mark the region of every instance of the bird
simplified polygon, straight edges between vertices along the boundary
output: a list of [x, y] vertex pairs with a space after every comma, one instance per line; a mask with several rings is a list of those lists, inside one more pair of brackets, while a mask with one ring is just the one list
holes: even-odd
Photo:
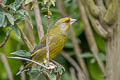
[[[50, 29], [48, 33], [49, 39], [49, 44], [48, 42], [49, 48], [49, 59], [52, 59], [59, 54], [62, 50], [67, 39], [67, 33], [69, 30], [71, 25], [75, 22], [76, 22], [76, 19], [75, 19], [68, 17], [64, 17], [66, 18], [62, 18], [57, 21], [54, 26]], [[37, 62], [43, 62], [46, 58], [46, 51], [47, 53], [46, 47], [47, 49], [46, 44], [46, 35], [47, 37], [46, 33], [45, 35], [40, 42], [40, 44], [33, 50], [31, 55], [31, 59]], [[25, 69], [29, 67], [34, 63], [30, 63], [26, 65], [24, 69], [17, 73], [18, 74], [25, 70]]]

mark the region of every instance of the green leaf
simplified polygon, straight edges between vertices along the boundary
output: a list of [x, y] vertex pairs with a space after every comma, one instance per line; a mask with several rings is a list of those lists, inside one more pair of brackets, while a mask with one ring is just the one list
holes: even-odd
[[28, 16], [28, 12], [25, 10], [23, 9], [21, 9], [16, 12], [24, 16]]
[[93, 57], [90, 61], [91, 63], [95, 63], [96, 61], [95, 57], [94, 59]]
[[15, 4], [16, 9], [18, 9], [20, 7], [24, 0], [15, 0], [15, 2], [16, 6]]
[[19, 10], [19, 8], [23, 2], [25, 0], [15, 0], [15, 2], [11, 3], [8, 7], [15, 11], [17, 11], [18, 8]]
[[80, 55], [82, 59], [83, 58], [88, 58], [93, 57], [93, 56], [91, 53], [87, 52], [85, 53], [84, 53]]
[[56, 0], [50, 0], [52, 5], [55, 6], [55, 4]]
[[33, 1], [31, 0], [25, 0], [25, 4], [28, 4]]
[[1, 18], [0, 23], [0, 27], [4, 27], [3, 26], [5, 19], [5, 15], [1, 13], [0, 14], [0, 20]]
[[63, 73], [63, 71], [61, 67], [59, 66], [57, 66], [57, 68], [56, 72], [58, 72], [61, 76]]
[[100, 53], [98, 54], [99, 58], [103, 61], [106, 61], [106, 57], [104, 53]]
[[5, 19], [3, 26], [3, 27], [7, 27], [7, 20]]
[[5, 14], [7, 17], [9, 22], [13, 25], [14, 25], [14, 20], [15, 22], [14, 17], [14, 16], [9, 13], [5, 13]]
[[6, 35], [8, 36], [12, 30], [13, 29], [9, 29]]
[[26, 51], [27, 50], [20, 50], [10, 53], [11, 54], [23, 57], [30, 57], [31, 55], [31, 53]]
[[7, 0], [2, 0], [2, 3], [6, 4]]
[[15, 26], [12, 26], [13, 30], [14, 30], [17, 37], [20, 38], [21, 36], [20, 32], [17, 26], [13, 25]]

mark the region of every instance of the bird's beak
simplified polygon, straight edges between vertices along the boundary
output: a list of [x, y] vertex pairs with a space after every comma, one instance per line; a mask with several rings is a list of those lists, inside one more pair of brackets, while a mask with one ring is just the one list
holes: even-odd
[[78, 20], [74, 19], [71, 18], [70, 20], [70, 24], [72, 24]]

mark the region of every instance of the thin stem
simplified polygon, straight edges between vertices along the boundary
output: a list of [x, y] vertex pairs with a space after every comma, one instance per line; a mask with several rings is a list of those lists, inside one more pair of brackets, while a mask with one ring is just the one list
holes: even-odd
[[45, 68], [47, 69], [49, 68], [41, 64], [40, 63], [33, 60], [27, 58], [17, 57], [9, 57], [7, 58], [16, 59], [23, 60], [27, 61], [32, 62]]
[[50, 16], [49, 4], [48, 6], [49, 1], [50, 0], [48, 0], [47, 5], [46, 3], [48, 12], [47, 16], [47, 20], [48, 20], [47, 24], [47, 28], [46, 41], [46, 49], [47, 53], [46, 51], [46, 55], [47, 65], [46, 63], [47, 67], [49, 63], [49, 35], [50, 23], [50, 18], [51, 14]]
[[70, 62], [72, 66], [73, 65], [75, 69], [76, 69], [79, 74], [80, 72], [79, 76], [82, 78], [79, 80], [87, 80], [84, 74], [78, 64], [68, 55], [67, 54], [66, 52], [62, 51], [61, 53], [69, 62], [69, 64]]
[[4, 46], [7, 42], [9, 38], [10, 34], [8, 34], [5, 38], [1, 44], [0, 42], [0, 48]]
[[76, 77], [75, 70], [72, 66], [70, 69], [71, 76], [72, 78], [72, 80], [76, 80], [77, 78]]
[[24, 33], [20, 28], [18, 24], [16, 24], [16, 28], [17, 26], [21, 34], [21, 37], [25, 44], [26, 44], [30, 51], [31, 53], [33, 50], [33, 46], [32, 45]]
[[[21, 80], [26, 80], [26, 76], [24, 71], [19, 75], [21, 76]], [[23, 70], [24, 68], [23, 64], [20, 68], [20, 70]]]
[[6, 58], [4, 54], [2, 53], [0, 53], [0, 58], [3, 64], [8, 75], [9, 80], [14, 80], [13, 77], [10, 67]]
[[[39, 40], [41, 40], [43, 38], [44, 34], [44, 32], [42, 22], [40, 14], [40, 10], [38, 4], [36, 4], [34, 8], [35, 17], [37, 25], [38, 34], [39, 36]], [[36, 1], [37, 3], [37, 0]]]

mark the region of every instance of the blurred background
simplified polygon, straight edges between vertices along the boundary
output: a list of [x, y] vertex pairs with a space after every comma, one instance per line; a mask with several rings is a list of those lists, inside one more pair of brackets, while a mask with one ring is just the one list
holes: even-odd
[[[103, 75], [104, 71], [105, 70], [100, 68], [101, 63], [105, 64], [106, 63], [105, 49], [105, 41], [95, 30], [92, 26], [93, 26], [89, 19], [87, 18], [87, 21], [89, 22], [89, 28], [87, 27], [86, 26], [84, 19], [83, 20], [84, 15], [80, 15], [82, 14], [81, 13], [79, 5], [81, 6], [77, 0], [56, 0], [55, 6], [51, 6], [50, 9], [50, 10], [52, 13], [52, 15], [50, 19], [50, 27], [55, 24], [56, 21], [63, 17], [68, 16], [69, 16], [78, 20], [71, 26], [72, 27], [69, 32], [68, 35], [68, 39], [66, 43], [65, 44], [62, 54], [57, 55], [54, 59], [55, 60], [59, 63], [64, 66], [66, 70], [61, 77], [61, 80], [80, 80], [79, 75], [79, 70], [83, 72], [89, 79], [94, 80], [104, 80], [104, 76]], [[23, 61], [14, 59], [8, 59], [9, 56], [13, 56], [9, 53], [16, 51], [17, 50], [24, 50], [29, 51], [27, 47], [19, 35], [20, 33], [15, 30], [16, 31], [11, 31], [10, 35], [8, 39], [8, 40], [4, 46], [0, 48], [0, 72], [0, 80], [9, 80], [8, 72], [6, 72], [6, 70], [5, 66], [9, 66], [14, 80], [22, 80], [21, 76], [16, 76], [16, 74], [19, 70], [22, 63], [23, 65]], [[21, 6], [21, 8], [23, 8], [28, 11], [30, 16], [31, 16], [31, 20], [33, 25], [33, 30], [30, 26], [30, 24], [25, 21], [23, 21], [19, 22], [20, 27], [26, 35], [30, 41], [34, 46], [38, 44], [39, 44], [38, 29], [37, 27], [39, 23], [36, 22], [35, 14], [35, 10], [34, 6], [30, 3], [29, 5], [25, 6]], [[38, 3], [40, 12], [41, 22], [43, 26], [44, 32], [45, 33], [46, 33], [47, 19], [45, 16], [47, 13], [45, 6], [41, 3], [41, 0], [38, 0]], [[4, 40], [7, 33], [10, 28], [9, 26], [7, 27], [0, 27], [0, 42], [1, 44]], [[14, 2], [14, 0], [4, 0], [6, 1], [6, 5], [8, 5]], [[102, 62], [98, 65], [95, 55], [97, 54], [98, 61]], [[8, 65], [7, 65], [3, 62], [5, 61], [4, 58], [5, 56], [8, 62]], [[25, 75], [26, 79], [24, 80], [29, 80], [29, 77], [26, 73]], [[94, 41], [92, 42], [91, 43], [91, 38]], [[89, 29], [90, 27], [90, 32], [89, 34], [89, 30], [86, 29]], [[88, 15], [85, 15], [86, 17], [88, 17]], [[31, 8], [31, 7], [33, 7], [32, 11]], [[92, 37], [91, 35], [92, 33]]]

